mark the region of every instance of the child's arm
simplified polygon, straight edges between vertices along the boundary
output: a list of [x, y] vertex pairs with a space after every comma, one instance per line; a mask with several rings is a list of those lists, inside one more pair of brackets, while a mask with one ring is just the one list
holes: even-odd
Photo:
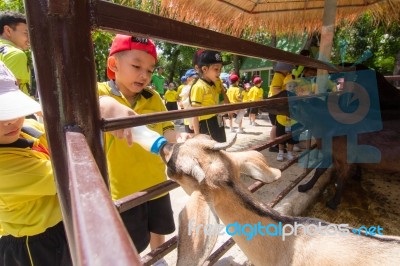
[[221, 92], [223, 96], [223, 100], [224, 104], [229, 104], [230, 102], [228, 97], [226, 93], [226, 89], [225, 91], [223, 88]]
[[197, 116], [192, 118], [192, 123], [194, 134], [196, 135], [200, 134], [199, 118]]
[[271, 90], [271, 95], [275, 95], [279, 93], [281, 91], [281, 87], [272, 87], [270, 88]]
[[[109, 96], [100, 96], [99, 99], [100, 113], [102, 118], [106, 119], [109, 118], [120, 118], [135, 115], [137, 114], [131, 109], [124, 105], [119, 103], [118, 101], [113, 98]], [[130, 128], [121, 129], [110, 131], [111, 134], [119, 138], [119, 139], [126, 138], [128, 145], [132, 145], [133, 141], [132, 140], [132, 136]]]

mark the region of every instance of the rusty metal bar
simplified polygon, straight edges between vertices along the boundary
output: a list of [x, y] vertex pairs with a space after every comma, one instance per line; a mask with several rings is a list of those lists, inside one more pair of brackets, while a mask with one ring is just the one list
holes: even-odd
[[[142, 114], [137, 116], [133, 116], [121, 118], [107, 119], [103, 119], [102, 124], [102, 131], [110, 131], [118, 129], [131, 127], [161, 122], [173, 120], [181, 118], [186, 118], [208, 114], [223, 113], [253, 107], [261, 107], [266, 111], [273, 114], [281, 114], [290, 116], [288, 98], [283, 96], [282, 98], [276, 98], [266, 99], [254, 102], [224, 104], [210, 107], [200, 107], [191, 109], [171, 111], [160, 112], [148, 114]], [[290, 97], [290, 104], [295, 104], [296, 101], [301, 101], [313, 98], [325, 97], [331, 94], [342, 94], [345, 92], [340, 92], [322, 93], [320, 94], [304, 96], [298, 96]]]
[[142, 258], [142, 262], [144, 266], [149, 266], [153, 264], [155, 262], [169, 253], [177, 247], [177, 236], [174, 236], [174, 237], [170, 239], [156, 249], [150, 252], [144, 256]]
[[[80, 254], [74, 260], [75, 265], [114, 265], [117, 259], [119, 265], [141, 265], [141, 261], [133, 244], [130, 239], [119, 215], [111, 201], [110, 195], [99, 170], [85, 138], [82, 133], [72, 132], [66, 132], [66, 138], [67, 152], [68, 158], [67, 162], [69, 175], [69, 180], [71, 195], [71, 211], [74, 228], [73, 233], [76, 245], [76, 254]], [[118, 259], [114, 258], [117, 254]]]
[[130, 209], [139, 205], [153, 198], [178, 187], [179, 187], [179, 184], [171, 180], [166, 181], [151, 187], [145, 190], [138, 192], [114, 201], [114, 204], [117, 208], [120, 213]]
[[289, 186], [284, 189], [273, 201], [268, 204], [268, 206], [272, 208], [284, 198], [292, 189], [308, 175], [312, 170], [316, 168], [316, 166], [321, 162], [317, 161], [309, 168], [304, 172], [297, 178], [292, 182], [291, 182]]
[[128, 34], [133, 34], [145, 37], [151, 37], [156, 39], [198, 47], [202, 47], [208, 49], [230, 52], [235, 54], [267, 59], [328, 70], [334, 72], [338, 71], [337, 66], [311, 58], [288, 52], [279, 49], [253, 42], [247, 41], [227, 35], [163, 17], [149, 13], [126, 7], [103, 1], [97, 1], [94, 16], [95, 26], [106, 30]]
[[[149, 114], [143, 114], [136, 116], [103, 120], [103, 124], [102, 127], [103, 131], [110, 131], [122, 128], [125, 128], [166, 121], [182, 118], [186, 118], [208, 114], [223, 113], [231, 111], [243, 109], [251, 107], [261, 107], [268, 112], [274, 114], [290, 115], [289, 110], [288, 97], [283, 97], [281, 98], [273, 98], [254, 102], [238, 103], [226, 104], [209, 107], [202, 107], [184, 110], [168, 111]], [[328, 95], [328, 92], [323, 94], [291, 97], [290, 101], [293, 105], [295, 102], [317, 97], [323, 97]], [[337, 94], [344, 93], [342, 92], [338, 92]]]
[[[281, 167], [279, 168], [282, 172], [284, 171], [296, 162], [298, 162], [299, 159], [307, 155], [310, 151], [316, 147], [316, 145], [313, 145], [311, 149], [308, 151], [303, 152], [300, 156], [297, 156], [292, 160], [288, 162]], [[253, 193], [265, 185], [266, 184], [260, 181], [256, 181], [251, 185], [247, 188]]]
[[52, 163], [67, 236], [72, 258], [75, 263], [78, 259], [79, 253], [76, 252], [76, 242], [74, 234], [74, 227], [71, 209], [71, 198], [68, 178], [67, 151], [64, 128], [69, 125], [78, 125], [87, 138], [88, 144], [107, 185], [107, 167], [104, 154], [102, 150], [100, 135], [100, 126], [101, 122], [97, 100], [96, 80], [91, 31], [89, 0], [68, 0], [68, 9], [64, 4], [65, 0], [40, 0], [32, 1], [24, 0], [31, 46], [40, 99], [42, 105], [45, 122], [45, 127], [52, 157]]
[[391, 81], [395, 81], [400, 80], [400, 75], [395, 75], [391, 76], [383, 76], [387, 79], [385, 80]]
[[[209, 107], [202, 107], [183, 110], [169, 111], [147, 114], [143, 114], [136, 116], [103, 120], [103, 125], [102, 127], [104, 131], [111, 131], [117, 129], [130, 127], [166, 121], [182, 118], [204, 115], [206, 114], [223, 113], [230, 111], [243, 109], [251, 107], [263, 107], [268, 108], [270, 112], [288, 115], [288, 98], [277, 98], [275, 99], [269, 99], [255, 102], [243, 103], [227, 104]], [[304, 97], [300, 98], [304, 100]]]

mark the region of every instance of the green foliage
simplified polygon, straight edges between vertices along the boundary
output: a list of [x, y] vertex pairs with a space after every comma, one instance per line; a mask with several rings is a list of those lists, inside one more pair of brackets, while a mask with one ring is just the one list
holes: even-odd
[[104, 81], [108, 79], [106, 74], [107, 58], [109, 53], [109, 49], [114, 35], [110, 33], [102, 31], [96, 31], [92, 32], [92, 38], [94, 47], [95, 55], [94, 53], [96, 67], [97, 79], [99, 81]]
[[14, 11], [22, 13], [24, 13], [24, 9], [23, 0], [4, 0], [0, 1], [0, 11]]
[[[338, 64], [342, 62], [355, 62], [360, 59], [365, 51], [368, 50], [372, 53], [372, 56], [362, 63], [369, 67], [374, 69], [384, 74], [391, 74], [394, 68], [396, 55], [400, 50], [400, 39], [397, 37], [400, 36], [400, 25], [397, 23], [393, 23], [388, 26], [375, 22], [369, 14], [365, 14], [352, 25], [349, 25], [344, 22], [340, 25], [338, 27], [335, 34], [332, 55], [332, 61]], [[345, 50], [344, 48], [346, 43], [348, 44]]]
[[[180, 83], [180, 77], [183, 76], [188, 69], [193, 68], [192, 63], [192, 58], [194, 54], [197, 49], [193, 47], [186, 46], [164, 42], [156, 41], [157, 48], [158, 52], [158, 59], [159, 57], [158, 65], [163, 66], [165, 71], [166, 77], [168, 81], [172, 81]], [[162, 51], [162, 53], [159, 52]]]

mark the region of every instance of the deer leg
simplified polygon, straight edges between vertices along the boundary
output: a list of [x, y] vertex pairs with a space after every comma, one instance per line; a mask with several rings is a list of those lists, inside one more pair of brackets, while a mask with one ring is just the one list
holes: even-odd
[[323, 154], [323, 159], [320, 165], [318, 165], [314, 174], [312, 178], [306, 183], [298, 186], [298, 191], [301, 192], [305, 192], [312, 188], [318, 180], [321, 175], [326, 171], [330, 164], [329, 160], [327, 160], [328, 156], [328, 155]]
[[340, 203], [341, 202], [341, 198], [344, 184], [342, 184], [344, 183], [339, 181], [336, 185], [336, 189], [334, 197], [326, 203], [326, 206], [333, 210], [335, 210]]
[[361, 180], [362, 176], [362, 170], [360, 166], [358, 164], [355, 168], [355, 172], [353, 176], [352, 174], [352, 179], [359, 181]]
[[317, 168], [312, 178], [306, 183], [298, 186], [298, 191], [301, 192], [305, 192], [312, 188], [318, 180], [321, 175], [328, 169], [326, 168]]
[[346, 179], [349, 175], [350, 171], [350, 165], [346, 163], [341, 165], [341, 169], [336, 168], [337, 172], [336, 187], [335, 194], [332, 199], [331, 199], [327, 202], [326, 206], [334, 210], [335, 210], [340, 203], [341, 201], [342, 194], [345, 184]]

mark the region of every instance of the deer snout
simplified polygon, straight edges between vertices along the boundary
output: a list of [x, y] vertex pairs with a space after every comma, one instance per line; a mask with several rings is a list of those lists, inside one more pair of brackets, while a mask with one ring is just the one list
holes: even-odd
[[167, 143], [161, 148], [160, 152], [160, 156], [166, 165], [168, 163], [172, 156], [174, 146], [175, 145], [171, 143]]

